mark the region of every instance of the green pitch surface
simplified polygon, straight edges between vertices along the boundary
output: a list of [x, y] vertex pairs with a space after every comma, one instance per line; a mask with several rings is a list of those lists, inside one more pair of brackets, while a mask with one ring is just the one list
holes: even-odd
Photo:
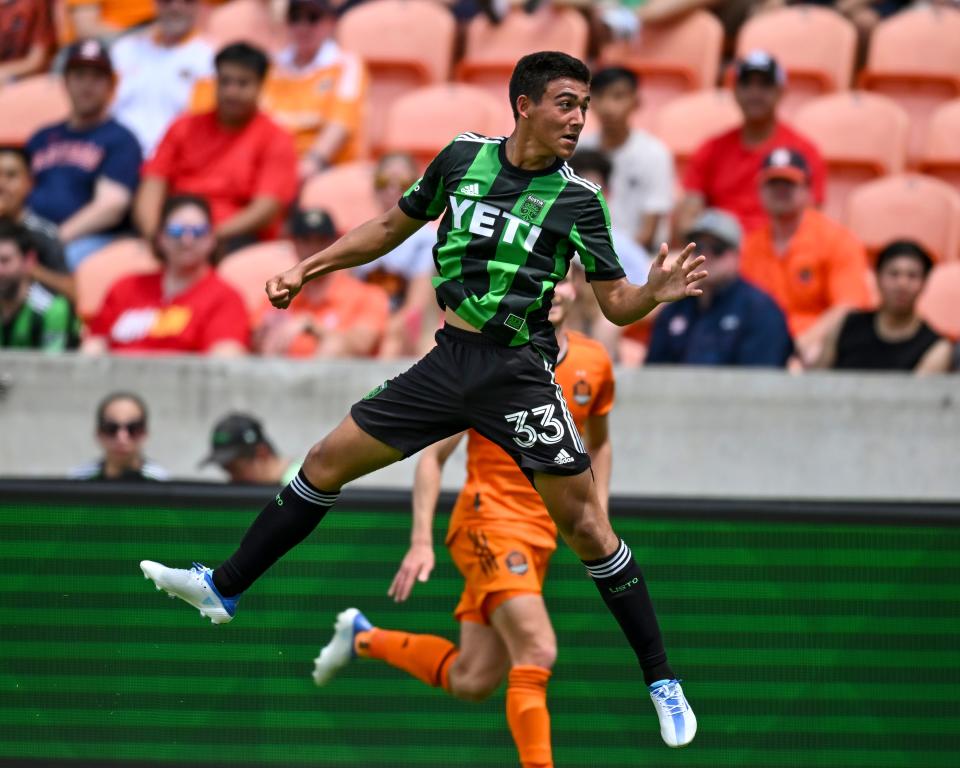
[[[0, 504], [0, 763], [73, 758], [104, 766], [116, 761], [202, 766], [206, 764], [414, 768], [420, 766], [495, 768], [517, 765], [504, 718], [503, 690], [480, 706], [457, 702], [377, 662], [359, 660], [324, 690], [313, 687], [311, 665], [339, 609], [359, 605], [380, 626], [457, 637], [451, 614], [462, 584], [444, 550], [429, 584], [418, 584], [411, 602], [397, 607], [384, 594], [407, 543], [407, 509], [377, 511], [339, 507], [312, 536], [244, 597], [236, 621], [215, 628], [189, 607], [154, 590], [137, 568], [143, 557], [186, 567], [194, 557], [215, 565], [231, 552], [256, 509], [186, 509]], [[620, 518], [616, 524], [645, 568], [673, 662], [699, 718], [699, 733], [692, 747], [674, 752], [661, 744], [655, 716], [632, 656], [576, 559], [562, 546], [551, 567], [547, 595], [561, 650], [549, 692], [557, 767], [802, 766], [806, 768], [956, 767], [960, 743], [960, 527]]]

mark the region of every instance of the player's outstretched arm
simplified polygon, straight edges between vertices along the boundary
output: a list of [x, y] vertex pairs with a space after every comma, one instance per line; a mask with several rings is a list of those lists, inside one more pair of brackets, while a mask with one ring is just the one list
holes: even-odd
[[624, 279], [603, 281], [595, 280], [590, 283], [598, 300], [601, 310], [606, 318], [617, 325], [624, 326], [641, 319], [661, 303], [676, 301], [686, 297], [702, 295], [702, 290], [697, 286], [698, 282], [707, 276], [707, 271], [698, 268], [705, 262], [705, 256], [694, 256], [695, 244], [688, 244], [674, 261], [667, 267], [666, 262], [669, 251], [668, 246], [664, 243], [652, 265], [645, 285], [637, 286]]
[[274, 306], [282, 309], [287, 307], [305, 283], [314, 278], [337, 270], [351, 268], [371, 261], [391, 251], [423, 226], [427, 222], [407, 216], [396, 206], [383, 214], [370, 220], [350, 231], [327, 248], [305, 259], [292, 268], [271, 278], [266, 285], [267, 295]]
[[416, 468], [413, 491], [411, 544], [388, 590], [388, 594], [396, 602], [403, 602], [409, 597], [416, 582], [426, 582], [435, 564], [432, 535], [433, 520], [440, 492], [442, 468], [459, 443], [465, 433], [461, 433], [428, 447], [422, 451]]

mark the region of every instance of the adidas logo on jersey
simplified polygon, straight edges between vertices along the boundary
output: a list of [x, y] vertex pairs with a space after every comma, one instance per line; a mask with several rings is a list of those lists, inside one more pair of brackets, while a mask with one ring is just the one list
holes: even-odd
[[464, 195], [471, 196], [480, 196], [480, 189], [478, 183], [473, 183], [471, 184], [466, 184], [460, 189], [460, 193]]
[[574, 461], [574, 459], [565, 449], [561, 448], [559, 452], [556, 456], [554, 460], [558, 464], [565, 464], [570, 463]]

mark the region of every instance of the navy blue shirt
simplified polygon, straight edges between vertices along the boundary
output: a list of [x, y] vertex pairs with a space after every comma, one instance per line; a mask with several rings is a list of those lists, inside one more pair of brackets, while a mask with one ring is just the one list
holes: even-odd
[[[92, 200], [97, 180], [103, 176], [128, 188], [131, 193], [135, 191], [139, 178], [142, 155], [139, 143], [132, 132], [111, 118], [92, 128], [80, 131], [70, 128], [66, 122], [40, 129], [28, 142], [26, 148], [30, 154], [35, 185], [27, 203], [34, 213], [59, 225]], [[113, 231], [123, 229], [125, 224], [120, 224]]]
[[715, 294], [710, 305], [704, 308], [698, 298], [692, 297], [666, 306], [656, 318], [646, 362], [650, 364], [660, 363], [706, 365], [783, 367], [791, 354], [793, 347], [784, 314], [769, 295], [740, 278]]

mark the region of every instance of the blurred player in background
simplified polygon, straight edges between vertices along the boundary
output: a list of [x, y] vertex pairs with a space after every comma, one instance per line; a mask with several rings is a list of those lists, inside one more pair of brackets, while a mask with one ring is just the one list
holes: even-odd
[[[388, 592], [398, 602], [406, 601], [417, 581], [426, 582], [434, 566], [432, 527], [445, 462], [466, 434], [468, 479], [457, 500], [445, 542], [467, 584], [454, 613], [461, 626], [459, 647], [438, 636], [413, 634], [372, 627], [363, 614], [353, 607], [338, 615], [334, 637], [315, 661], [314, 680], [321, 686], [355, 656], [380, 659], [464, 701], [481, 701], [493, 693], [507, 676], [507, 720], [524, 768], [553, 766], [546, 689], [556, 655], [556, 639], [541, 592], [550, 557], [556, 547], [557, 529], [538, 495], [508, 454], [472, 429], [429, 447], [422, 452], [414, 482], [412, 544]], [[602, 505], [607, 506], [612, 455], [606, 418], [613, 404], [614, 388], [612, 364], [602, 345], [563, 327], [576, 293], [571, 280], [557, 285], [549, 318], [555, 327], [560, 353], [555, 375], [590, 455]]]

